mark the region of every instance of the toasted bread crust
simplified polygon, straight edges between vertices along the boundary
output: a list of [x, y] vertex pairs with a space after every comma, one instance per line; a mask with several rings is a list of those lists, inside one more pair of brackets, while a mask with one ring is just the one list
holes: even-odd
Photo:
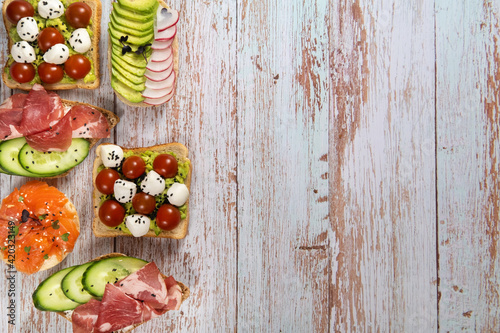
[[[190, 291], [188, 287], [182, 283], [177, 281], [177, 283], [180, 287], [182, 291], [182, 294], [181, 303], [185, 301], [190, 295]], [[125, 254], [119, 253], [109, 253], [90, 260], [91, 262], [96, 261], [103, 259], [122, 256], [126, 256]], [[116, 333], [126, 333], [130, 332], [139, 326], [143, 324], [142, 323], [140, 324], [132, 325], [123, 329], [113, 332]], [[66, 311], [62, 312], [56, 312], [60, 315], [66, 319], [71, 322], [72, 311]], [[162, 277], [164, 278], [168, 277], [162, 273]]]
[[[179, 54], [178, 47], [179, 47], [178, 43], [177, 34], [176, 34], [173, 41], [172, 46], [174, 66], [173, 70], [175, 71], [176, 77], [178, 77], [179, 71]], [[128, 106], [137, 107], [157, 107], [161, 106], [166, 103], [158, 105], [150, 105], [143, 102], [139, 103], [133, 103], [128, 100], [115, 91], [113, 90], [118, 99]], [[107, 51], [108, 59], [108, 69], [110, 77], [112, 76], [111, 65], [111, 58], [112, 50], [111, 52], [112, 44], [108, 36], [108, 53]], [[170, 8], [164, 1], [158, 0], [160, 5], [166, 8]], [[177, 78], [173, 84], [176, 85], [177, 82]], [[176, 88], [174, 85], [174, 91]]]
[[[95, 182], [97, 175], [97, 171], [102, 162], [100, 155], [100, 144], [96, 149], [96, 159], [94, 160], [93, 171], [93, 183], [94, 187], [93, 194], [94, 211], [93, 230], [95, 237], [111, 237], [124, 236], [133, 237], [132, 235], [122, 232], [122, 231], [110, 228], [103, 224], [99, 218], [99, 213], [100, 197], [102, 194], [96, 189]], [[174, 152], [179, 160], [183, 162], [190, 161], [188, 157], [188, 149], [183, 145], [179, 143], [170, 143], [168, 144], [161, 144], [150, 147], [132, 148], [122, 148], [124, 152], [131, 151], [135, 153], [140, 153], [146, 151], [153, 151], [165, 153], [168, 152]], [[181, 239], [185, 237], [187, 233], [189, 222], [189, 199], [186, 203], [187, 207], [186, 212], [186, 218], [184, 218], [174, 230], [164, 231], [157, 235], [151, 230], [142, 237], [149, 237], [166, 238]], [[190, 189], [192, 170], [192, 163], [189, 163], [190, 168], [184, 184]], [[107, 143], [101, 144], [106, 146]]]
[[[94, 71], [96, 78], [94, 82], [86, 83], [81, 79], [76, 81], [76, 83], [62, 83], [50, 84], [40, 83], [48, 90], [65, 90], [78, 88], [85, 89], [95, 89], [99, 87], [100, 83], [100, 70], [99, 47], [99, 40], [101, 32], [101, 22], [102, 8], [100, 0], [79, 0], [91, 6], [92, 12], [92, 20], [93, 36], [91, 39], [91, 59], [94, 65]], [[32, 86], [28, 83], [19, 83], [12, 79], [9, 79], [9, 75], [5, 70], [7, 63], [6, 61], [2, 73], [2, 77], [5, 84], [12, 89], [31, 90]], [[13, 0], [5, 0], [2, 9], [3, 20], [8, 37], [8, 49], [10, 53], [13, 43], [9, 33], [10, 29], [14, 25], [6, 18], [6, 8]]]

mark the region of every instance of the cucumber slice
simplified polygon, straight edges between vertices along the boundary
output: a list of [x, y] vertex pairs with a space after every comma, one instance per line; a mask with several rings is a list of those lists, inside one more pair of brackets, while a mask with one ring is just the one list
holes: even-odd
[[0, 168], [4, 170], [8, 173], [15, 174], [20, 176], [33, 177], [40, 177], [40, 175], [34, 173], [27, 170], [23, 168], [19, 161], [19, 153], [22, 147], [26, 144], [26, 139], [23, 137], [9, 140], [0, 143]]
[[82, 282], [83, 274], [88, 267], [93, 263], [90, 262], [76, 267], [64, 277], [61, 283], [62, 290], [65, 295], [70, 299], [76, 302], [83, 304], [88, 302], [92, 297], [84, 288]]
[[66, 152], [41, 152], [33, 150], [28, 144], [25, 144], [19, 153], [19, 163], [26, 169], [28, 169], [34, 173], [38, 174], [38, 177], [49, 176], [63, 173], [81, 163], [88, 156], [90, 143], [86, 140], [82, 138], [72, 139], [72, 143]]
[[83, 275], [82, 283], [85, 289], [92, 295], [96, 297], [101, 297], [103, 296], [106, 284], [111, 283], [113, 284], [138, 270], [147, 264], [148, 262], [138, 258], [123, 256], [121, 257], [116, 257], [104, 259], [92, 263], [86, 270]]
[[64, 295], [61, 286], [61, 282], [66, 275], [77, 266], [72, 266], [57, 272], [50, 276], [40, 284], [33, 294], [33, 302], [36, 308], [43, 311], [62, 311], [71, 310], [77, 307], [80, 303], [75, 302]]

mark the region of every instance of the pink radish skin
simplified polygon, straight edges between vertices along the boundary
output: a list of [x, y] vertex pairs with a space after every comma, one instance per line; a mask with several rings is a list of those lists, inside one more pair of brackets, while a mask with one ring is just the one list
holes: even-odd
[[173, 26], [164, 30], [160, 32], [159, 31], [155, 31], [154, 38], [155, 41], [166, 41], [175, 37], [177, 30], [176, 25]]
[[154, 41], [151, 47], [154, 50], [160, 50], [165, 49], [171, 46], [173, 42], [174, 39], [172, 37], [172, 39], [165, 41]]
[[157, 14], [157, 27], [159, 32], [163, 31], [177, 24], [177, 23], [179, 19], [179, 15], [178, 11], [171, 9], [169, 9], [159, 6]]
[[168, 87], [173, 87], [175, 83], [176, 77], [175, 71], [171, 71], [173, 72], [169, 75], [169, 77], [164, 80], [160, 81], [154, 81], [147, 79], [145, 83], [146, 88], [152, 89], [155, 90], [165, 89]]
[[161, 72], [153, 72], [147, 69], [146, 69], [145, 73], [145, 77], [150, 80], [156, 82], [162, 81], [168, 78], [172, 72], [173, 70], [173, 61], [171, 64], [165, 71]]
[[173, 96], [175, 92], [175, 89], [173, 89], [169, 94], [161, 98], [157, 99], [151, 99], [147, 98], [143, 101], [145, 104], [152, 105], [159, 105], [168, 102]]
[[157, 99], [162, 98], [167, 95], [173, 90], [174, 86], [173, 85], [163, 89], [157, 89], [159, 90], [147, 88], [143, 91], [142, 95], [144, 98], [153, 99]]
[[167, 60], [172, 54], [172, 47], [168, 47], [170, 48], [159, 50], [153, 50], [151, 57], [149, 61], [156, 62], [162, 62], [167, 61]]
[[169, 57], [165, 60], [162, 62], [152, 62], [150, 60], [145, 68], [153, 72], [162, 72], [166, 70], [170, 65], [173, 61], [173, 54], [171, 53]]

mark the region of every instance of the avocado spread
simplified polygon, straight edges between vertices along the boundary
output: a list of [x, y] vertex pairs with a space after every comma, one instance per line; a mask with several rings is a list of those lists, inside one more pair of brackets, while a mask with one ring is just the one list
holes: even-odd
[[[156, 225], [156, 217], [159, 207], [168, 202], [167, 197], [167, 191], [175, 182], [183, 184], [187, 177], [189, 171], [190, 165], [189, 161], [181, 162], [174, 153], [166, 152], [175, 157], [178, 163], [178, 171], [176, 176], [172, 178], [165, 178], [165, 190], [159, 195], [155, 196], [156, 204], [155, 209], [148, 217], [151, 219], [150, 230], [154, 231], [157, 236], [163, 231]], [[127, 179], [136, 183], [139, 188], [147, 172], [153, 170], [153, 163], [156, 157], [161, 154], [160, 152], [147, 151], [137, 154], [132, 151], [124, 152], [124, 160], [128, 157], [135, 155], [140, 156], [144, 161], [146, 165], [146, 172], [138, 178], [134, 180]], [[125, 217], [136, 213], [132, 205], [132, 201], [121, 205], [125, 208]], [[111, 228], [122, 231], [128, 234], [131, 234], [123, 221], [120, 225]], [[186, 218], [187, 204], [178, 207], [181, 216], [181, 220]], [[114, 194], [109, 195], [101, 195], [100, 200], [100, 204], [109, 199], [114, 199]], [[121, 166], [115, 169], [121, 176], [121, 178], [125, 178], [121, 170]], [[97, 168], [97, 173], [106, 168], [102, 165]]]

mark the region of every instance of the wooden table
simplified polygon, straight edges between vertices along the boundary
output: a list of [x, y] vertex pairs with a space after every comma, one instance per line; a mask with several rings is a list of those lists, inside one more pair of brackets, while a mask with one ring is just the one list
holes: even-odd
[[[95, 151], [66, 178], [48, 181], [74, 200], [82, 222], [82, 232], [74, 251], [57, 269], [80, 263], [107, 252], [117, 251], [156, 261], [158, 265], [191, 288], [191, 296], [180, 308], [142, 326], [137, 332], [415, 332], [500, 331], [500, 39], [500, 0], [383, 1], [353, 0], [174, 1], [170, 4], [179, 11], [180, 73], [175, 98], [162, 109], [138, 109], [125, 106], [114, 97], [106, 69], [99, 90], [60, 92], [61, 97], [90, 103], [113, 111], [122, 117], [109, 142], [131, 147], [178, 141], [188, 146], [194, 169], [190, 200], [191, 218], [188, 235], [184, 240], [115, 238], [99, 240], [92, 235], [91, 166]], [[53, 313], [43, 313], [33, 308], [30, 296], [38, 283], [56, 269], [28, 276], [16, 275], [16, 326], [7, 325], [7, 280], [0, 283], [0, 332], [70, 332], [71, 324]], [[4, 197], [27, 179], [0, 175], [0, 197]], [[110, 4], [103, 0], [102, 37], [106, 35]], [[6, 56], [5, 32], [2, 32], [2, 57]], [[100, 64], [104, 69], [108, 64], [103, 51]], [[3, 99], [13, 92], [2, 86]], [[101, 39], [100, 48], [106, 50], [106, 38]]]

